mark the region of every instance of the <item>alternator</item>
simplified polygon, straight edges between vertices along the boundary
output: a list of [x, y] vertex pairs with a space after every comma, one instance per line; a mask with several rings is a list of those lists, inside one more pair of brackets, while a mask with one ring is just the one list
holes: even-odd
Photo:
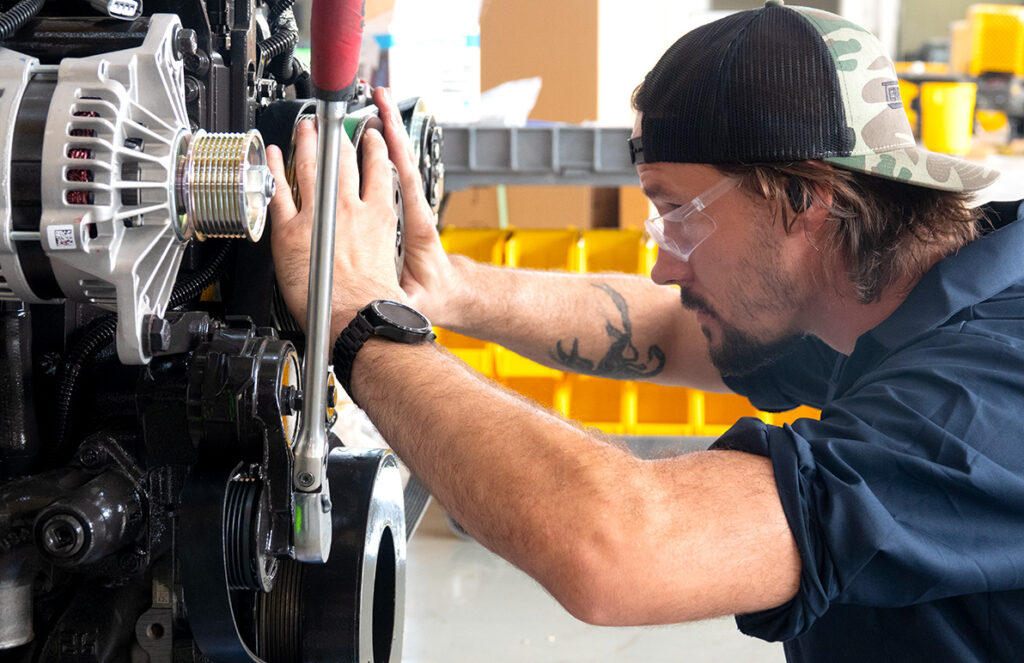
[[185, 106], [183, 65], [174, 41], [181, 24], [176, 15], [153, 15], [146, 38], [140, 47], [77, 59], [65, 58], [59, 66], [41, 65], [34, 59], [0, 47], [0, 211], [0, 299], [41, 303], [69, 299], [118, 311], [117, 350], [122, 363], [143, 364], [150, 360], [142, 339], [145, 316], [164, 316], [184, 249], [190, 238], [237, 237], [257, 241], [262, 233], [273, 185], [261, 136], [253, 130], [245, 134], [192, 134]]

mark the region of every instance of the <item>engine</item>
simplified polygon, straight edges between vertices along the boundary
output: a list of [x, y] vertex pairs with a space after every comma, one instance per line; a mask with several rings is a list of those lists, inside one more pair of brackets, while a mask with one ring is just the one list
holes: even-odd
[[[385, 449], [356, 449], [331, 434], [338, 399], [329, 370], [310, 373], [305, 337], [277, 291], [270, 252], [267, 207], [276, 186], [266, 164], [266, 144], [276, 144], [289, 155], [297, 122], [315, 111], [309, 70], [294, 56], [299, 34], [291, 0], [108, 1], [23, 0], [4, 5], [0, 17], [0, 656], [6, 661], [142, 662], [217, 661], [398, 661], [401, 657], [406, 542], [426, 502], [416, 481], [403, 482], [395, 456]], [[400, 104], [420, 165], [427, 197], [436, 210], [442, 196], [441, 131], [418, 98]], [[379, 118], [362, 83], [346, 104], [342, 126], [355, 143]], [[401, 189], [395, 175], [397, 271], [402, 269]], [[328, 440], [311, 459], [300, 437], [310, 429]]]

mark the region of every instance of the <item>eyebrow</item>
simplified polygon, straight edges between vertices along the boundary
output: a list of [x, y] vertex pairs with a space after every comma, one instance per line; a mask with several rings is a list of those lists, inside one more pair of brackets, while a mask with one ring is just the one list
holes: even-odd
[[657, 198], [663, 198], [669, 196], [670, 192], [666, 188], [659, 184], [655, 183], [649, 187], [643, 186], [641, 187], [645, 196], [652, 201]]

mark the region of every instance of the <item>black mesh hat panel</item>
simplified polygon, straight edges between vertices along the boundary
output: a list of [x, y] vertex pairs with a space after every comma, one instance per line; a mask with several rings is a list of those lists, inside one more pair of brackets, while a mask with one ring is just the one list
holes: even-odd
[[849, 155], [854, 145], [854, 133], [846, 122], [835, 66], [820, 33], [800, 13], [779, 5], [737, 13], [687, 33], [667, 51], [647, 76], [636, 96], [636, 106], [642, 114], [644, 160], [648, 162], [722, 163], [787, 161]]
[[990, 167], [928, 150], [916, 144], [898, 93], [898, 79], [893, 63], [877, 39], [861, 26], [833, 13], [807, 7], [784, 7], [782, 0], [767, 0], [765, 8], [732, 14], [687, 33], [664, 54], [635, 93], [634, 105], [642, 114], [641, 135], [630, 139], [628, 145], [634, 164], [662, 162], [719, 164], [724, 163], [773, 163], [819, 159], [835, 167], [946, 191], [977, 191], [990, 185], [1000, 174]]

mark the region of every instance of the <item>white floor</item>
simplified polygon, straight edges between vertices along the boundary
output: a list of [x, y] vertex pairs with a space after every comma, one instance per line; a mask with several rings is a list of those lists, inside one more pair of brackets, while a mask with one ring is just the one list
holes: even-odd
[[731, 617], [694, 624], [638, 628], [610, 628], [589, 626], [571, 617], [534, 581], [475, 542], [460, 539], [450, 532], [441, 509], [432, 504], [408, 549], [404, 663], [587, 663], [683, 661], [697, 663], [780, 663], [784, 660], [781, 645], [746, 637], [737, 630]]

